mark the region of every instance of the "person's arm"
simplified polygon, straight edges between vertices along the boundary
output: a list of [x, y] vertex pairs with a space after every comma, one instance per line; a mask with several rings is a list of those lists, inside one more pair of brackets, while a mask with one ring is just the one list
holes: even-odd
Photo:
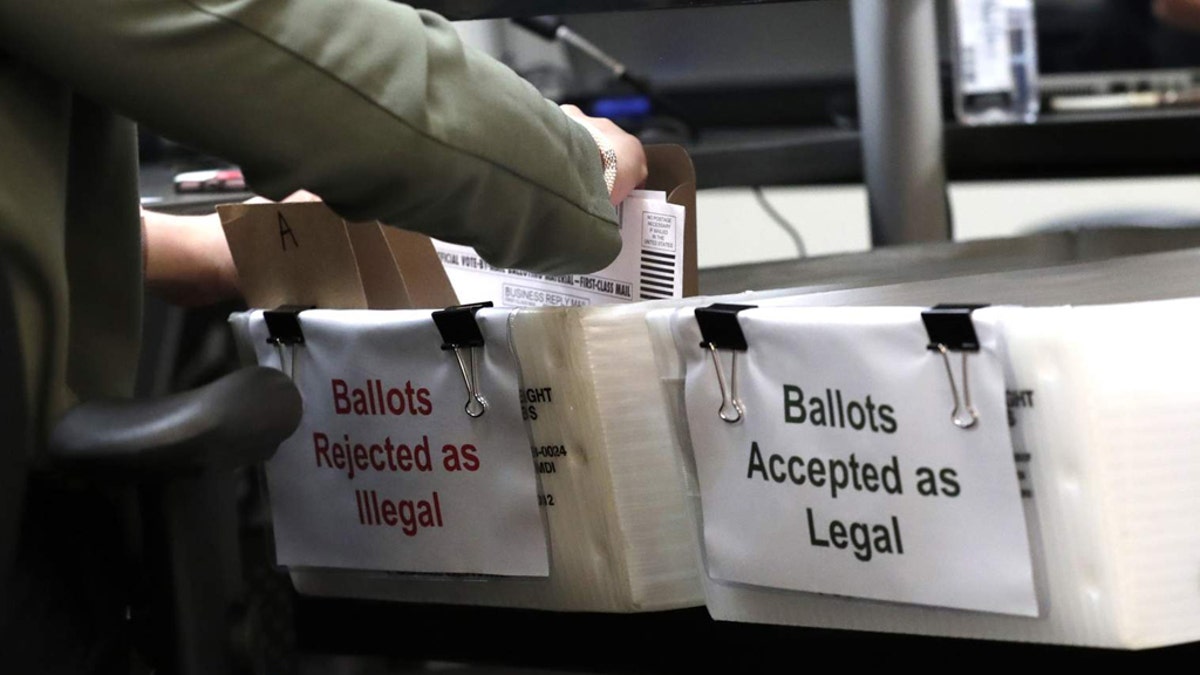
[[462, 45], [448, 21], [387, 0], [97, 0], [92, 2], [0, 0], [0, 48], [71, 84], [75, 89], [169, 136], [240, 164], [253, 190], [275, 200], [298, 189], [309, 189], [350, 220], [375, 219], [474, 247], [493, 265], [559, 273], [595, 270], [609, 263], [621, 244], [596, 148], [590, 134], [503, 65]]
[[[198, 306], [241, 298], [238, 273], [218, 214], [183, 216], [167, 214], [143, 208], [141, 212], [143, 268], [146, 289], [167, 302], [183, 306]], [[285, 202], [319, 201], [318, 197], [305, 191], [300, 191], [286, 197]], [[254, 196], [245, 203], [265, 203], [269, 200]]]
[[238, 276], [218, 216], [176, 216], [150, 211], [142, 211], [144, 273], [147, 290], [166, 301], [183, 306], [201, 306], [239, 297]]

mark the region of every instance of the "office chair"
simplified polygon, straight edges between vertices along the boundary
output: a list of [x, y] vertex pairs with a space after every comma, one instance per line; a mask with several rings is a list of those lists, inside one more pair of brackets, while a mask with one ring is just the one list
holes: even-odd
[[[186, 675], [218, 675], [233, 671], [238, 659], [232, 608], [241, 589], [237, 529], [235, 469], [266, 461], [299, 424], [303, 402], [293, 383], [279, 371], [258, 367], [242, 369], [192, 391], [146, 400], [94, 400], [78, 404], [55, 422], [47, 443], [38, 443], [40, 401], [29, 401], [26, 370], [20, 345], [10, 275], [22, 274], [43, 287], [19, 254], [0, 250], [0, 424], [6, 441], [0, 445], [0, 612], [7, 613], [17, 594], [26, 591], [13, 563], [33, 541], [51, 539], [54, 551], [69, 550], [84, 558], [92, 553], [81, 543], [72, 550], [73, 542], [53, 542], [54, 532], [22, 531], [23, 514], [29, 517], [45, 504], [34, 484], [49, 476], [78, 485], [89, 485], [132, 496], [133, 512], [125, 526], [139, 546], [134, 586], [143, 591], [125, 600], [133, 645], [153, 672]], [[66, 642], [77, 636], [67, 634], [55, 637]], [[27, 617], [9, 616], [7, 621], [24, 621]], [[118, 588], [125, 582], [113, 578], [111, 585]], [[112, 569], [99, 564], [98, 574]]]

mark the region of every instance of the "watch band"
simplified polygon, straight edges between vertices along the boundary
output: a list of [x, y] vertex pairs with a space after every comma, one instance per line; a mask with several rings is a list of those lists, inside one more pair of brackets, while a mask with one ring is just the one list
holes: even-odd
[[574, 117], [569, 117], [588, 131], [600, 152], [604, 180], [609, 196], [613, 193], [617, 172], [617, 157], [614, 147], [609, 139], [593, 125], [586, 120]]

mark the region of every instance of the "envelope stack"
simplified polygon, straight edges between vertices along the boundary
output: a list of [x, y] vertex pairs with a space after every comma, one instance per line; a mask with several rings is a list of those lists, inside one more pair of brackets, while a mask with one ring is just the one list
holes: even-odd
[[[1200, 639], [1200, 590], [1194, 580], [1200, 566], [1200, 533], [1191, 525], [1200, 503], [1200, 419], [1193, 412], [1200, 403], [1200, 353], [1170, 345], [1167, 336], [1192, 334], [1200, 325], [1200, 302], [1194, 299], [1200, 253], [1185, 251], [1018, 273], [1001, 273], [776, 297], [737, 296], [737, 302], [802, 311], [807, 306], [932, 305], [948, 301], [1015, 303], [1024, 307], [999, 308], [1006, 355], [1006, 388], [1013, 392], [1036, 392], [1035, 405], [1013, 403], [1013, 452], [1030, 457], [1026, 470], [1032, 496], [1024, 500], [1032, 545], [1040, 617], [1026, 618], [886, 603], [717, 582], [705, 575], [706, 602], [713, 617], [720, 620], [1139, 649]], [[680, 338], [690, 310], [662, 309], [649, 314], [662, 381], [674, 408], [683, 407], [683, 353], [697, 346]], [[703, 524], [685, 417], [673, 416], [699, 534]]]

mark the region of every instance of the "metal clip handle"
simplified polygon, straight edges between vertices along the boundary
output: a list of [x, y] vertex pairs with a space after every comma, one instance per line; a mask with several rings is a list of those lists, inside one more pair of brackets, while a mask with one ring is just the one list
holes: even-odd
[[268, 330], [268, 336], [267, 343], [275, 346], [279, 358], [280, 370], [291, 379], [295, 381], [296, 365], [296, 351], [305, 341], [300, 320], [300, 313], [312, 308], [311, 306], [291, 305], [285, 305], [272, 310], [263, 311], [263, 317]]
[[[708, 343], [717, 377], [722, 399], [718, 412], [719, 417], [725, 422], [731, 424], [739, 423], [744, 417], [745, 409], [738, 395], [737, 384], [737, 351], [731, 352], [731, 370], [730, 385], [727, 384], [720, 361], [718, 349], [714, 344]], [[732, 408], [732, 415], [727, 411]]]
[[453, 350], [459, 365], [468, 398], [463, 409], [470, 418], [478, 418], [485, 414], [488, 408], [488, 403], [480, 392], [478, 368], [478, 359], [475, 346], [466, 348], [467, 358], [464, 359], [463, 348], [454, 346]]
[[[280, 341], [275, 341], [271, 343], [274, 344], [279, 357], [280, 369], [286, 376], [295, 381], [297, 345]], [[290, 357], [285, 359], [285, 353]]]
[[[942, 356], [954, 403], [951, 413], [952, 422], [961, 429], [969, 429], [975, 426], [979, 419], [979, 415], [971, 400], [969, 384], [969, 371], [966, 351], [961, 352], [962, 356], [961, 372], [963, 395], [961, 402], [952, 371], [949, 355], [949, 350], [945, 344], [939, 343], [934, 346]], [[963, 418], [960, 413], [965, 409], [968, 416]]]

